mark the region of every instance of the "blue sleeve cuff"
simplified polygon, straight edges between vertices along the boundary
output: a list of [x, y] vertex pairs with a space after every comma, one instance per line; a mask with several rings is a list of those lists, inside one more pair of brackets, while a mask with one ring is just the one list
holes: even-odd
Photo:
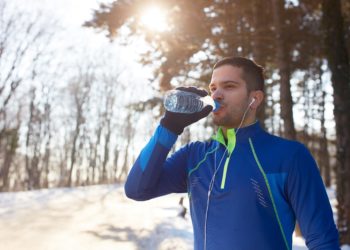
[[169, 149], [173, 146], [176, 141], [178, 137], [179, 136], [161, 125], [160, 124], [157, 128], [154, 136], [161, 145]]
[[157, 144], [169, 150], [170, 150], [176, 141], [178, 136], [174, 133], [167, 129], [161, 125], [159, 125], [156, 130], [154, 134], [148, 143], [142, 151], [140, 155], [140, 165], [142, 170], [144, 171], [149, 162], [151, 156], [157, 145]]

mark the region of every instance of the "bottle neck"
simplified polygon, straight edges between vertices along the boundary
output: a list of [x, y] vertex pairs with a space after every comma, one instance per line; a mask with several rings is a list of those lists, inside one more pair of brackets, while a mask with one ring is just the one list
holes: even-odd
[[211, 96], [207, 95], [207, 96], [201, 98], [201, 99], [204, 104], [204, 106], [209, 105], [213, 107], [214, 110], [215, 108], [215, 102]]

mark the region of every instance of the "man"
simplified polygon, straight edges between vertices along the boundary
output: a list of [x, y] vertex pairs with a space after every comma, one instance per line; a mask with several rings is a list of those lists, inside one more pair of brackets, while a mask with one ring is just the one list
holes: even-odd
[[[292, 249], [292, 235], [297, 218], [309, 249], [338, 250], [338, 233], [333, 220], [331, 207], [314, 159], [303, 145], [297, 142], [283, 139], [269, 134], [262, 129], [256, 119], [256, 111], [264, 97], [263, 86], [264, 82], [263, 69], [252, 61], [241, 57], [229, 57], [215, 64], [209, 88], [213, 99], [220, 103], [220, 108], [213, 113], [214, 123], [219, 126], [218, 132], [208, 142], [193, 142], [185, 146], [167, 158], [169, 151], [185, 127], [208, 115], [213, 108], [207, 107], [200, 112], [191, 115], [166, 112], [152, 138], [143, 150], [132, 168], [125, 185], [126, 196], [136, 200], [145, 200], [171, 193], [188, 192], [194, 233], [194, 250], [255, 250], [273, 250]], [[190, 87], [181, 89], [205, 96], [205, 91]]]

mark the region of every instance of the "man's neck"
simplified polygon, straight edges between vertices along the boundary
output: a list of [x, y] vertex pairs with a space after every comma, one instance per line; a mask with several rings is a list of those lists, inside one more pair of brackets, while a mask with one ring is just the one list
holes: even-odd
[[232, 128], [235, 129], [236, 133], [237, 131], [237, 130], [242, 128], [247, 127], [257, 122], [257, 121], [254, 117], [254, 120], [250, 120], [245, 122], [239, 127], [240, 126], [236, 127], [235, 126], [231, 127], [221, 127], [223, 134], [225, 139], [227, 139], [227, 130], [232, 129]]

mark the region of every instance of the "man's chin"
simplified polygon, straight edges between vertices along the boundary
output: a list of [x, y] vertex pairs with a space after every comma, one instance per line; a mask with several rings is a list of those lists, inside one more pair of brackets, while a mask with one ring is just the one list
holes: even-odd
[[224, 124], [223, 120], [218, 117], [215, 117], [214, 115], [213, 122], [216, 126], [222, 126]]

